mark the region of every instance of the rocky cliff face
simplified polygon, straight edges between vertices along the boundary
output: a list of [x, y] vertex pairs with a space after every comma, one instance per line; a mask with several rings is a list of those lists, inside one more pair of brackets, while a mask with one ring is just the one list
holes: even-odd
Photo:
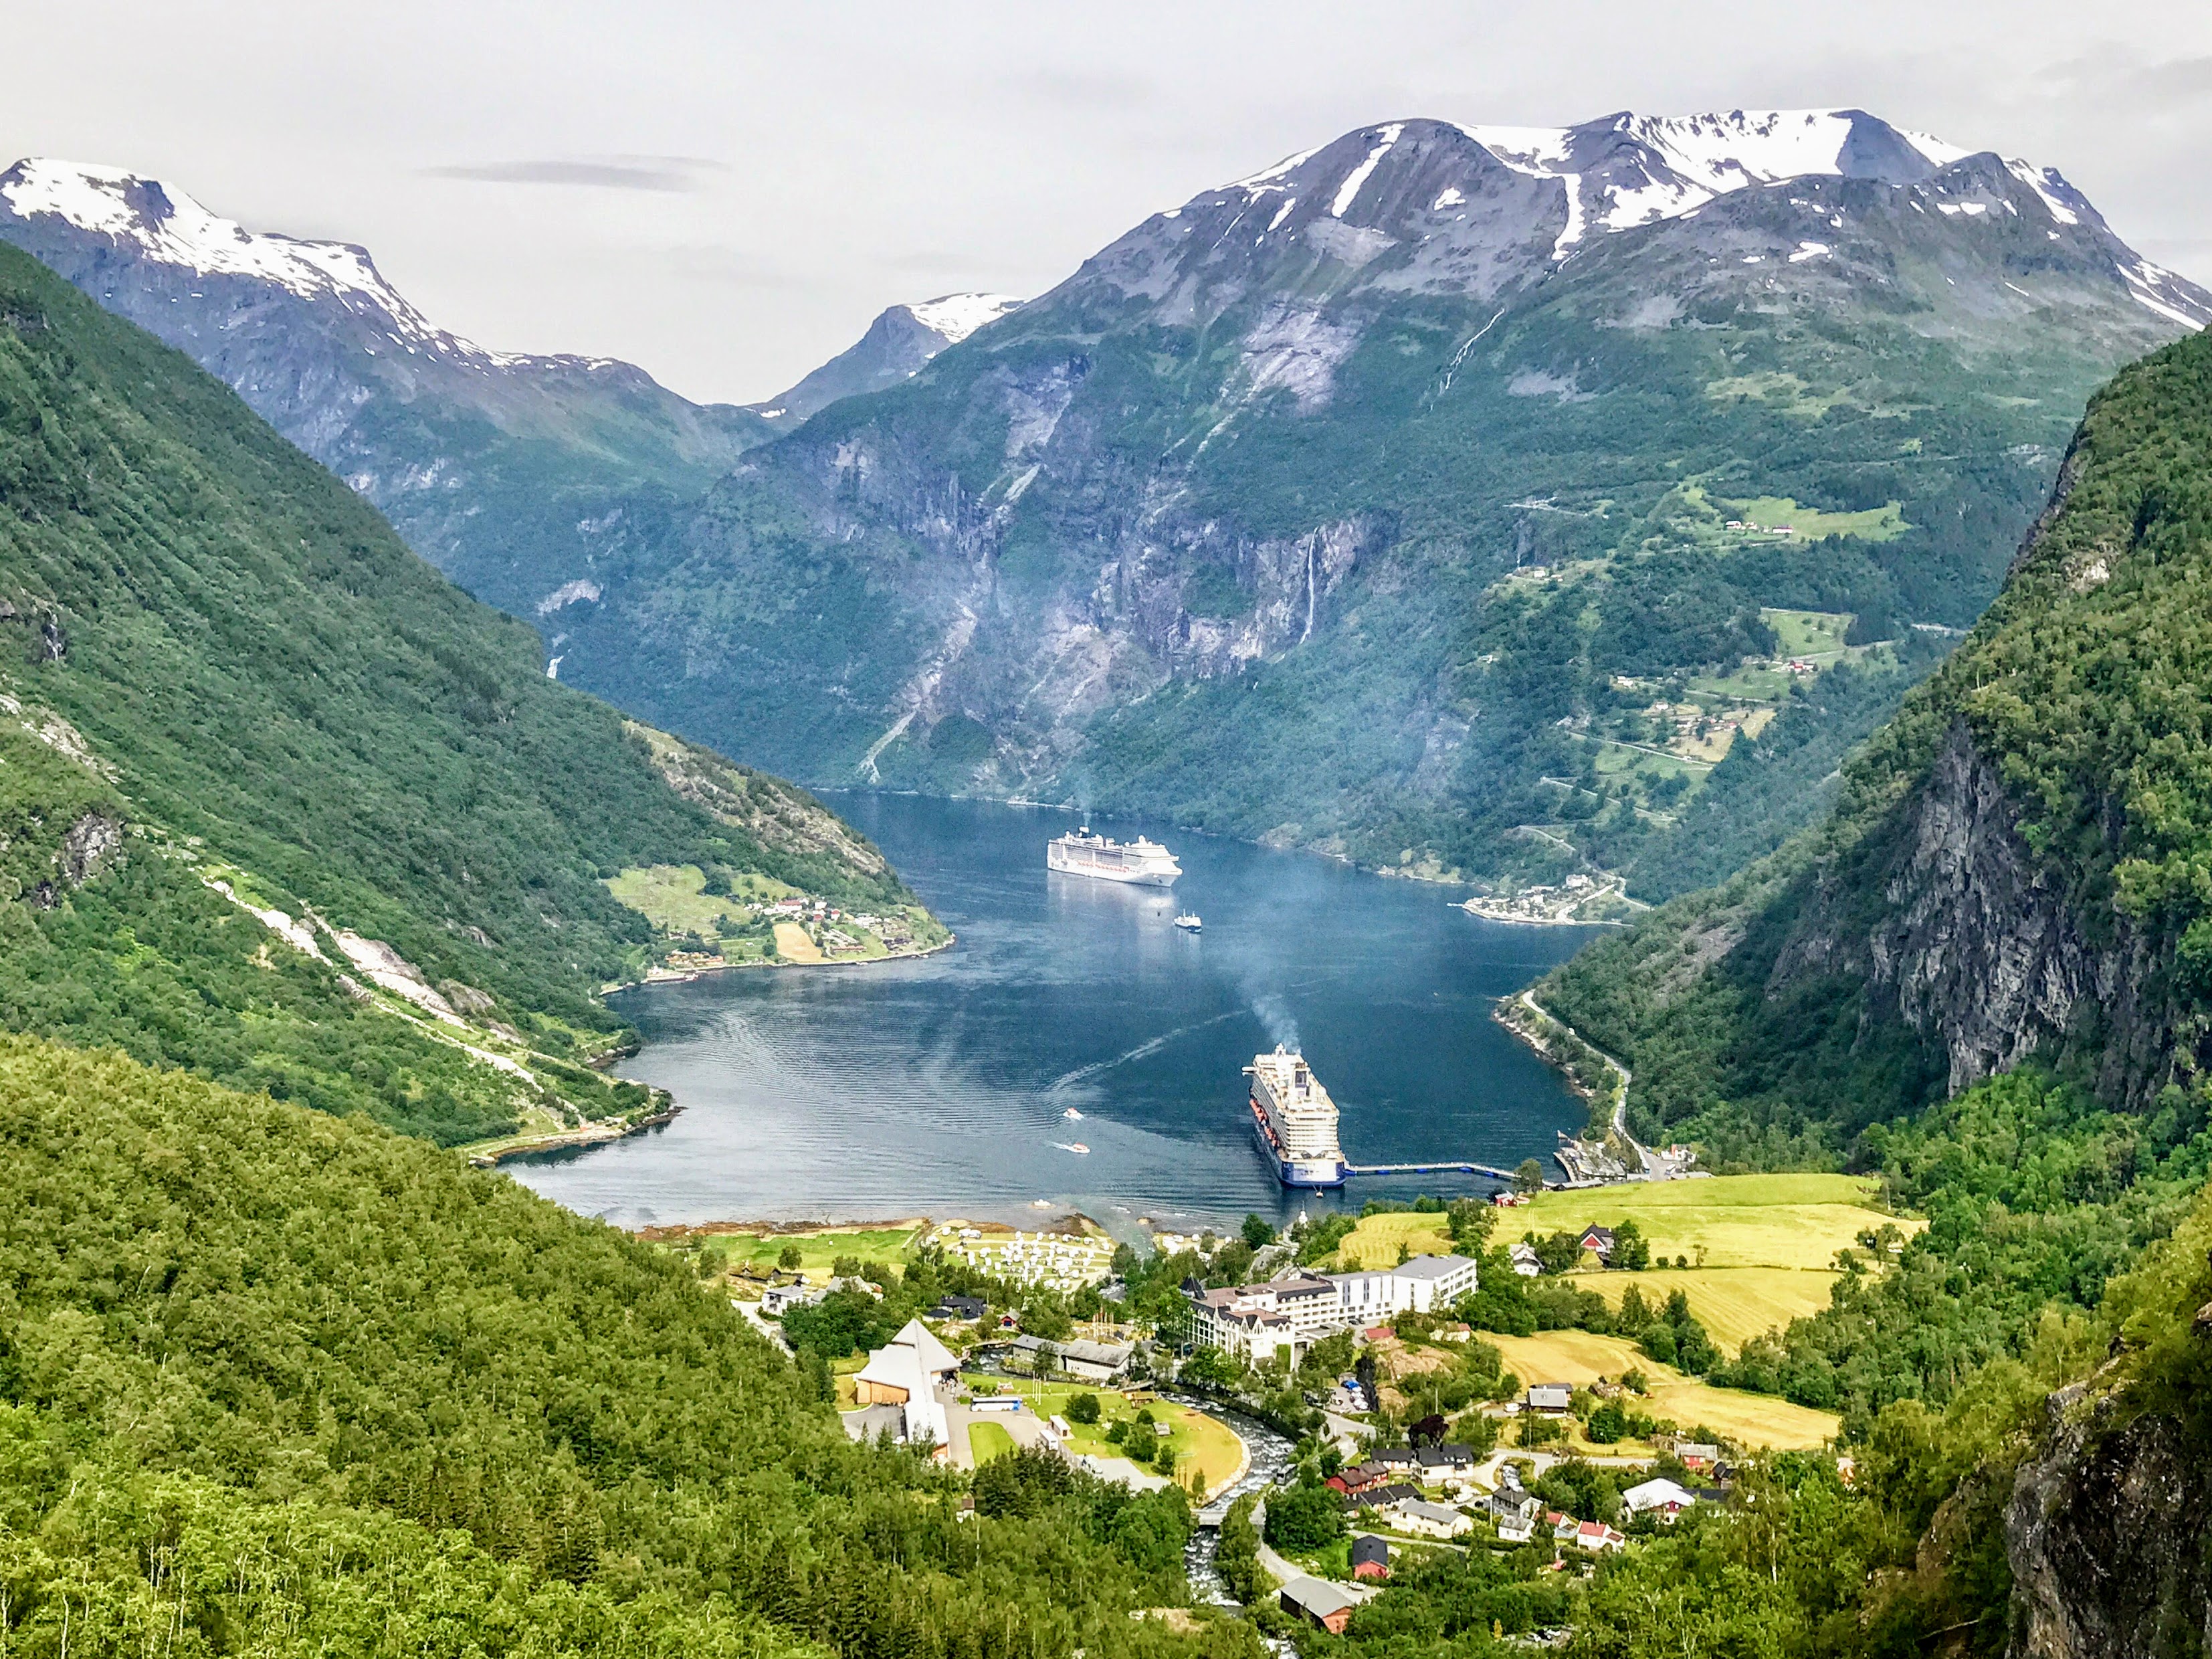
[[[743, 462], [672, 534], [612, 532], [595, 550], [596, 599], [562, 615], [564, 674], [672, 724], [809, 775], [1152, 809], [1189, 822], [1396, 861], [1455, 822], [1478, 821], [1470, 866], [1533, 823], [1567, 842], [1588, 821], [1560, 808], [1622, 708], [1645, 709], [1673, 674], [1740, 660], [1761, 607], [1790, 605], [1963, 626], [1986, 600], [2048, 483], [2080, 399], [2121, 358], [2212, 313], [2212, 300], [2142, 264], [2057, 174], [1898, 132], [1860, 112], [1667, 120], [1621, 116], [1545, 133], [1412, 119], [1362, 129], [1152, 216], [1101, 250], [1060, 286], [941, 352], [893, 390], [845, 398]], [[1658, 772], [1606, 787], [1617, 839], [1672, 817]], [[1717, 559], [1762, 511], [1770, 544], [1753, 559]], [[1991, 376], [2017, 388], [1992, 425]]]
[[2212, 1473], [2203, 1437], [2171, 1415], [2151, 1413], [2116, 1426], [2109, 1420], [2110, 1401], [2090, 1407], [2088, 1388], [2078, 1384], [2051, 1398], [2051, 1437], [2040, 1455], [2020, 1469], [2005, 1523], [2006, 1553], [2014, 1575], [2012, 1659], [2160, 1659], [2212, 1650]]
[[1948, 1059], [1949, 1092], [2019, 1066], [2037, 1054], [2078, 1046], [2096, 1054], [2099, 1079], [2107, 1097], [2140, 1106], [2172, 1074], [2177, 1027], [2166, 965], [2171, 945], [2146, 937], [2123, 915], [2086, 908], [2062, 871], [2033, 852], [2021, 834], [2022, 807], [1962, 722], [1952, 725], [1928, 773], [1864, 857], [1828, 868], [1768, 976], [1771, 994], [1819, 976], [1863, 977], [1875, 992], [1867, 1018], [1896, 1017], [1938, 1044]]
[[[653, 720], [803, 777], [1082, 801], [1414, 867], [1489, 872], [1562, 855], [1630, 866], [1713, 760], [1703, 740], [1757, 714], [1731, 694], [1679, 695], [1778, 647], [1763, 612], [1819, 611], [1861, 643], [1969, 623], [1994, 590], [2087, 392], [2120, 362], [2212, 317], [2212, 296], [2136, 257], [2058, 174], [1841, 110], [1603, 118], [1544, 131], [1407, 119], [1362, 128], [1145, 219], [1028, 304], [967, 295], [898, 308], [799, 397], [835, 399], [786, 436], [737, 454], [759, 413], [694, 410], [618, 364], [478, 353], [411, 312], [358, 249], [250, 234], [155, 183], [98, 169], [17, 168], [0, 180], [0, 231], [222, 374], [277, 425], [382, 507], [417, 548], [478, 593], [538, 623], [558, 673]], [[1802, 749], [1838, 755], [1932, 658], [1907, 649], [1874, 662], [1888, 689]], [[1753, 787], [1756, 852], [1819, 809], [1819, 790]]]

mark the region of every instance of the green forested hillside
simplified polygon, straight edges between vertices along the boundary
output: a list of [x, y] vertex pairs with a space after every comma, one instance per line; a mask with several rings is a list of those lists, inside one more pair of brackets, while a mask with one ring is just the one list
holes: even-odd
[[[601, 884], [623, 866], [678, 863], [769, 874], [830, 896], [886, 905], [912, 902], [878, 854], [799, 791], [737, 768], [713, 801], [678, 793], [651, 747], [604, 705], [548, 681], [534, 633], [463, 595], [409, 552], [377, 515], [185, 359], [100, 310], [21, 252], [0, 246], [0, 1021], [89, 1041], [458, 1140], [501, 1131], [532, 1097], [602, 1112], [627, 1102], [567, 1059], [589, 1057], [614, 1028], [593, 993], [644, 962], [652, 935]], [[442, 1021], [364, 1016], [329, 931], [318, 963], [210, 890], [217, 878], [253, 905], [387, 943], [464, 1014], [472, 1036]], [[522, 1079], [463, 1056], [453, 1041], [503, 1045], [532, 1074]]]
[[1982, 1364], [2021, 1350], [2045, 1309], [2095, 1307], [2109, 1279], [2170, 1230], [2212, 1170], [2212, 1089], [2204, 1069], [2212, 854], [2212, 727], [2205, 696], [2212, 600], [2212, 338], [2167, 347], [2121, 374], [2093, 403], [2067, 460], [2058, 494], [1990, 614], [1846, 771], [1839, 806], [1822, 827], [1717, 890], [1683, 898], [1580, 954], [1539, 989], [1545, 1006], [1633, 1069], [1630, 1119], [1648, 1136], [1695, 1139], [1713, 1164], [1847, 1165], [1881, 1174], [1893, 1202], [1930, 1218], [1891, 1271], [1847, 1277], [1831, 1310], [1745, 1350], [1732, 1376], [1844, 1412], [1862, 1430], [1890, 1401], [1948, 1399]]
[[796, 1371], [675, 1259], [402, 1137], [33, 1038], [0, 1039], [0, 1642], [10, 1654], [118, 1653], [845, 1655], [896, 1659], [1255, 1651], [1237, 1626], [1185, 1641], [1129, 1610], [1184, 1599], [1180, 1556], [1108, 1546], [1120, 1507], [1147, 1501], [1082, 1482], [1020, 1517], [959, 1516], [959, 1484], [913, 1455], [854, 1446]]
[[[1681, 900], [1620, 937], [1599, 942], [1553, 976], [1547, 1003], [1638, 1072], [1638, 1109], [1653, 1133], [1687, 1131], [1764, 1159], [1842, 1157], [1863, 1126], [1915, 1108], [1942, 1088], [1943, 1064], [1929, 1030], [1899, 1019], [1852, 958], [1838, 974], [1821, 975], [1793, 945], [1847, 940], [1881, 923], [1911, 858], [1916, 812], [1946, 744], [1965, 740], [2003, 782], [2006, 823], [2087, 951], [2115, 948], [2123, 933], [2142, 945], [2138, 989], [2171, 1040], [2129, 1060], [2137, 1100], [2172, 1082], [2193, 1093], [2207, 976], [2197, 964], [2212, 957], [2212, 710], [2204, 691], [2212, 603], [2212, 341], [2201, 336], [2163, 349], [2124, 372], [2094, 400], [2069, 454], [2057, 499], [1984, 623], [1846, 769], [1838, 808], [1820, 829], [1720, 890]], [[2050, 1045], [2094, 1079], [2108, 1029], [2092, 1020]]]

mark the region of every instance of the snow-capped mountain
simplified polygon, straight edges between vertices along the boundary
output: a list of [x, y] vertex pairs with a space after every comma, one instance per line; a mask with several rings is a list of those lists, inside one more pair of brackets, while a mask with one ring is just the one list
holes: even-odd
[[[574, 615], [563, 676], [807, 778], [1086, 800], [1391, 862], [1480, 871], [1571, 844], [1624, 862], [1666, 826], [1701, 768], [1668, 781], [1650, 714], [1776, 647], [1770, 611], [1825, 611], [1850, 641], [1935, 640], [1973, 621], [2041, 501], [2088, 392], [2122, 362], [2212, 319], [2212, 295], [2138, 258], [2059, 173], [1839, 110], [1607, 118], [1535, 131], [1407, 118], [1362, 128], [1148, 217], [1051, 289], [939, 356], [894, 392], [844, 396], [740, 467]], [[1911, 676], [1904, 666], [1850, 693], [1791, 700], [1773, 764], [1801, 769], [1747, 785], [1739, 853], [1770, 845]]]
[[[1490, 870], [1548, 840], [1623, 861], [1681, 805], [1639, 713], [1775, 647], [1770, 611], [1827, 612], [1859, 643], [1971, 623], [2041, 501], [2088, 392], [2122, 362], [2212, 319], [2212, 294], [2137, 257], [2059, 173], [1839, 110], [1612, 117], [1551, 130], [1405, 118], [1364, 127], [1147, 217], [1033, 301], [959, 295], [885, 311], [859, 343], [758, 411], [696, 408], [621, 364], [486, 353], [422, 319], [356, 249], [252, 234], [155, 184], [99, 170], [26, 163], [0, 179], [0, 233], [197, 358], [386, 510], [417, 549], [545, 632], [564, 680], [793, 776], [1085, 800], [1411, 866]], [[1823, 780], [1905, 681], [1788, 702], [1775, 779], [1744, 784], [1755, 833], [1817, 807]]]
[[941, 351], [967, 338], [980, 328], [1018, 309], [1024, 302], [1017, 297], [988, 293], [958, 293], [912, 304], [892, 306], [878, 314], [859, 341], [774, 398], [749, 407], [781, 429], [788, 429], [838, 398], [887, 388], [910, 378]]
[[435, 325], [393, 287], [361, 246], [248, 230], [172, 185], [112, 167], [30, 158], [0, 173], [0, 238], [30, 252], [113, 311], [195, 357], [278, 429], [381, 507], [417, 550], [480, 592], [517, 609], [533, 598], [536, 562], [580, 553], [583, 528], [634, 490], [691, 495], [769, 432], [758, 417], [735, 407], [694, 405], [630, 364], [599, 356], [514, 354], [487, 349]]
[[[1073, 281], [1099, 277], [1126, 294], [1164, 301], [1164, 314], [1199, 313], [1302, 266], [1334, 297], [1358, 289], [1495, 295], [1532, 282], [1617, 236], [1690, 221], [1733, 198], [1767, 202], [1777, 185], [1821, 186], [1820, 204], [1802, 199], [1803, 236], [1773, 251], [1781, 258], [1847, 227], [1855, 203], [1881, 213], [1899, 201], [1970, 222], [1992, 213], [1976, 240], [2034, 226], [2081, 277], [2101, 281], [2172, 323], [2196, 328], [2212, 321], [2212, 296], [2130, 251], [2057, 172], [1899, 130], [1861, 111], [1745, 112], [1662, 118], [1622, 113], [1562, 129], [1468, 125], [1435, 120], [1393, 121], [1350, 133], [1161, 213], [1098, 254]], [[1835, 196], [1828, 186], [1863, 185]]]

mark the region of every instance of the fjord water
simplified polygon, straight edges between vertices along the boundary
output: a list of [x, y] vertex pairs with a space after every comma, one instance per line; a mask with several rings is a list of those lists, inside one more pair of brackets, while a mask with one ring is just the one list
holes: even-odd
[[[1300, 1045], [1340, 1105], [1342, 1145], [1355, 1164], [1467, 1158], [1510, 1169], [1583, 1121], [1581, 1103], [1491, 1018], [1493, 999], [1517, 991], [1573, 951], [1587, 931], [1487, 924], [1453, 907], [1459, 890], [1377, 877], [1323, 859], [1124, 821], [1096, 826], [1124, 840], [1143, 831], [1170, 844], [1186, 872], [1171, 892], [1047, 872], [1044, 843], [1076, 823], [1062, 811], [860, 793], [834, 799], [958, 936], [955, 946], [927, 959], [864, 967], [738, 970], [621, 994], [614, 1004], [644, 1038], [623, 1074], [670, 1090], [685, 1110], [667, 1127], [611, 1146], [508, 1165], [520, 1180], [571, 1208], [629, 1225], [722, 1219], [1035, 1215], [1036, 1200], [1083, 1210], [1104, 1222], [1233, 1220], [1253, 1210], [1278, 1218], [1374, 1197], [1487, 1189], [1468, 1176], [1355, 1179], [1341, 1198], [1280, 1191], [1253, 1144], [1241, 1068], [1278, 1041]], [[1186, 908], [1203, 916], [1201, 934], [1179, 933], [1170, 919]]]

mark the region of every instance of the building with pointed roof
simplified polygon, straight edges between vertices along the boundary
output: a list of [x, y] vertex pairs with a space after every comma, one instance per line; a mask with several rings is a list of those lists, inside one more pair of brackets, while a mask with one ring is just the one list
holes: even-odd
[[854, 1376], [855, 1398], [861, 1407], [892, 1406], [902, 1408], [904, 1438], [909, 1444], [926, 1439], [941, 1447], [948, 1443], [948, 1424], [937, 1391], [957, 1386], [958, 1361], [918, 1319], [909, 1321], [885, 1346], [871, 1352], [863, 1368]]

